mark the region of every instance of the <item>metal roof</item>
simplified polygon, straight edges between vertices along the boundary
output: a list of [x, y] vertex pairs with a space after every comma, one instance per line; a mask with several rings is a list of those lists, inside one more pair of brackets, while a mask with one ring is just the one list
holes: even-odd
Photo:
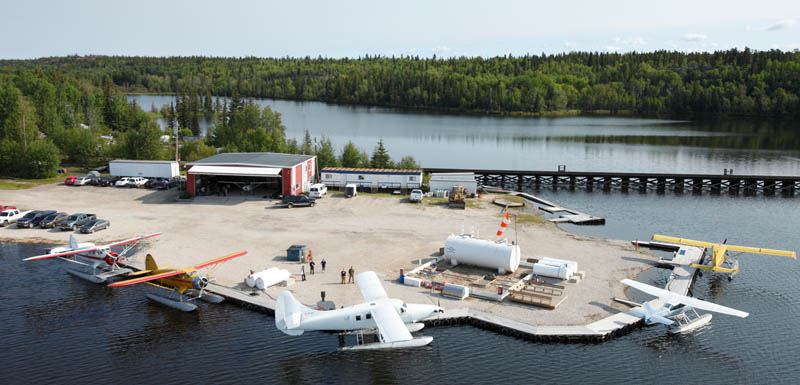
[[244, 165], [266, 167], [292, 167], [314, 158], [314, 155], [286, 154], [280, 153], [258, 152], [250, 153], [222, 153], [187, 164], [190, 165]]
[[177, 161], [173, 160], [133, 160], [117, 159], [109, 162], [110, 163], [120, 162], [127, 163], [150, 163], [157, 164], [174, 163], [178, 163]]
[[282, 168], [247, 167], [225, 166], [197, 165], [188, 170], [188, 174], [211, 175], [242, 176], [263, 177], [278, 176]]
[[366, 168], [346, 168], [326, 167], [320, 172], [324, 172], [345, 174], [394, 174], [417, 175], [422, 173], [422, 170], [414, 169], [388, 169]]

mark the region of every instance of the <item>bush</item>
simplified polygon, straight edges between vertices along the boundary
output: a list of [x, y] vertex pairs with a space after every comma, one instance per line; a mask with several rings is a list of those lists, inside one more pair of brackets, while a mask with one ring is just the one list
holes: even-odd
[[49, 140], [39, 140], [28, 143], [27, 152], [23, 143], [8, 140], [4, 140], [0, 145], [0, 171], [4, 175], [23, 178], [38, 179], [51, 177], [56, 175], [56, 170], [60, 164], [59, 151], [57, 147]]

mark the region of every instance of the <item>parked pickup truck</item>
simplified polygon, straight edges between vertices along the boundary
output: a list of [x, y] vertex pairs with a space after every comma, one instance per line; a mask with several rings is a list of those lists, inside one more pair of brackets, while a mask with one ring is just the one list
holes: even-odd
[[19, 228], [32, 228], [37, 226], [43, 219], [52, 214], [57, 212], [54, 210], [38, 210], [29, 214], [17, 221], [16, 226]]
[[70, 215], [66, 220], [62, 221], [59, 227], [62, 231], [73, 231], [79, 228], [92, 220], [96, 219], [96, 215], [94, 214], [77, 213]]
[[7, 226], [18, 221], [18, 220], [31, 213], [31, 211], [21, 211], [17, 209], [6, 209], [0, 213], [0, 226]]

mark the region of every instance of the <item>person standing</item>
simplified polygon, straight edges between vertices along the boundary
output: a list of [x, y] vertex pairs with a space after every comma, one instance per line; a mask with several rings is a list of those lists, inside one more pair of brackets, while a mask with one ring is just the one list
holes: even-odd
[[324, 258], [321, 261], [321, 268], [323, 273], [325, 272], [326, 264], [326, 262]]
[[345, 284], [346, 274], [347, 274], [345, 270], [343, 269], [341, 272], [341, 284]]
[[348, 283], [354, 283], [354, 274], [355, 272], [352, 266], [351, 266], [348, 271], [349, 274]]
[[301, 268], [301, 277], [302, 281], [306, 281], [305, 266], [306, 265], [302, 265]]
[[315, 274], [315, 263], [313, 260], [309, 262], [310, 270], [310, 274], [313, 275]]

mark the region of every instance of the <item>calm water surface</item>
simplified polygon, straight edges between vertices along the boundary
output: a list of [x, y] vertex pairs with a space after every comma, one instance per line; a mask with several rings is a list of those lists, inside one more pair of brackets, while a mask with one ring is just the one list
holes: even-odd
[[[467, 326], [430, 328], [424, 332], [436, 338], [431, 346], [407, 351], [337, 353], [337, 337], [319, 332], [291, 338], [274, 329], [274, 318], [226, 304], [207, 306], [190, 315], [148, 303], [145, 286], [118, 291], [70, 277], [61, 263], [21, 263], [22, 257], [40, 253], [44, 245], [0, 243], [0, 347], [0, 384], [101, 382], [138, 383], [251, 383], [486, 383], [679, 383], [796, 383], [796, 358], [800, 351], [797, 328], [800, 309], [800, 286], [796, 285], [800, 264], [788, 258], [754, 255], [740, 255], [742, 273], [732, 281], [707, 275], [698, 279], [692, 294], [751, 313], [744, 319], [715, 315], [711, 325], [687, 336], [668, 336], [662, 327], [649, 327], [600, 345], [551, 345], [527, 342]], [[532, 119], [412, 115], [389, 110], [269, 101], [282, 114], [290, 136], [300, 136], [306, 126], [315, 136], [324, 131], [338, 144], [350, 139], [369, 149], [382, 136], [395, 158], [411, 153], [426, 166], [494, 168], [552, 168], [565, 162], [571, 169], [657, 171], [675, 168], [698, 172], [734, 167], [738, 173], [798, 174], [797, 147], [785, 149], [768, 138], [777, 135], [789, 142], [796, 140], [784, 127], [768, 124], [708, 126], [689, 123], [604, 118]], [[592, 192], [543, 189], [534, 193], [563, 205], [608, 218], [605, 227], [563, 226], [566, 230], [584, 235], [622, 239], [648, 239], [654, 232], [715, 241], [728, 238], [729, 243], [799, 250], [800, 206], [798, 198], [709, 196]], [[668, 271], [654, 268], [643, 275], [644, 282], [660, 284]], [[656, 137], [686, 139], [675, 145], [644, 143]], [[766, 150], [749, 150], [754, 140], [769, 144]], [[536, 245], [522, 245], [526, 253], [535, 253]], [[721, 138], [713, 148], [708, 138]], [[469, 134], [457, 135], [460, 126]]]

